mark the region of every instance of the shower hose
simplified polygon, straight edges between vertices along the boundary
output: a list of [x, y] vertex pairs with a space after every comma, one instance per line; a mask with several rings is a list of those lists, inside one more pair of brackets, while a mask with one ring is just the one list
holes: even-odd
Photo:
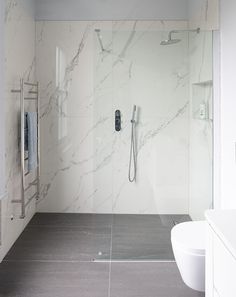
[[[131, 142], [130, 151], [129, 168], [129, 173], [128, 177], [130, 182], [134, 182], [136, 179], [137, 167], [136, 160], [136, 156], [135, 139], [135, 120], [132, 119], [131, 122]], [[133, 164], [133, 175], [132, 172], [132, 162]]]

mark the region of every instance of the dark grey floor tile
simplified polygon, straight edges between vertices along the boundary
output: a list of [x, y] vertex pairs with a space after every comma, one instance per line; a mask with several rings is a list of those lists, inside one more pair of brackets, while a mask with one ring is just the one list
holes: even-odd
[[[57, 226], [35, 226], [33, 227], [27, 227], [11, 249], [5, 258], [9, 260], [58, 260], [90, 261], [101, 258], [110, 258], [111, 234], [111, 227], [100, 227], [96, 228], [64, 226], [59, 227]], [[98, 253], [102, 253], [100, 257]]]
[[143, 233], [134, 230], [125, 232], [124, 230], [119, 230], [113, 231], [112, 248], [112, 259], [115, 260], [174, 260], [174, 257], [171, 244], [170, 237], [170, 231], [156, 228], [156, 230]]
[[181, 215], [160, 215], [161, 223], [162, 221], [162, 226], [168, 227], [172, 227], [171, 228], [175, 226], [176, 224], [187, 221], [191, 221], [191, 219], [189, 215], [185, 215], [179, 214]]
[[103, 263], [58, 263], [36, 262], [21, 262], [17, 263], [13, 262], [3, 262], [0, 266], [0, 297], [11, 297], [80, 297], [108, 297], [109, 279], [109, 264]]
[[29, 226], [49, 225], [52, 226], [68, 226], [89, 227], [111, 227], [112, 221], [112, 215], [110, 214], [86, 214], [64, 213], [37, 213], [32, 219], [29, 224]]
[[164, 225], [160, 216], [146, 215], [114, 215], [112, 235], [112, 260], [173, 260], [174, 256], [172, 250], [170, 235], [172, 225]]
[[110, 297], [204, 297], [205, 294], [194, 291], [186, 286], [183, 282], [180, 276], [179, 272], [175, 263], [154, 263], [131, 262], [127, 263], [112, 263], [111, 268], [111, 292]]
[[161, 217], [160, 215], [148, 215], [120, 214], [114, 214], [113, 217], [113, 227], [128, 226], [132, 228], [132, 227], [141, 228], [154, 228], [157, 226], [162, 226], [162, 222]]
[[[185, 215], [128, 215], [124, 214], [106, 215], [100, 214], [70, 214], [42, 213], [34, 216], [29, 225], [7, 255], [6, 259], [25, 260], [74, 260], [81, 261], [102, 260], [112, 259], [117, 260], [174, 260], [171, 244], [170, 237], [170, 232], [175, 222], [178, 222], [191, 219]], [[111, 227], [112, 229], [112, 255], [110, 255], [111, 235]]]
[[179, 223], [190, 221], [191, 221], [191, 217], [188, 215], [172, 215], [173, 220], [175, 225]]

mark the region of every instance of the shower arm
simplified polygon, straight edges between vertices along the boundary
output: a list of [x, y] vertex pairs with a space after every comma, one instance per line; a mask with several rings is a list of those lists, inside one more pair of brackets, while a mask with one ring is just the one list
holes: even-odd
[[100, 34], [100, 30], [99, 29], [95, 29], [95, 31], [97, 35], [98, 39], [102, 52], [106, 51], [105, 50], [104, 46], [103, 45], [102, 39]]
[[200, 34], [200, 28], [196, 28], [198, 29], [194, 29], [190, 30], [192, 29], [188, 30], [190, 29], [180, 30], [174, 30], [170, 31], [168, 35], [168, 39], [171, 40], [172, 38], [172, 34], [175, 34], [183, 32], [194, 32], [198, 34], [199, 32]]
[[103, 46], [103, 45], [100, 34], [98, 32], [98, 38], [100, 45], [102, 51], [105, 51], [104, 47]]

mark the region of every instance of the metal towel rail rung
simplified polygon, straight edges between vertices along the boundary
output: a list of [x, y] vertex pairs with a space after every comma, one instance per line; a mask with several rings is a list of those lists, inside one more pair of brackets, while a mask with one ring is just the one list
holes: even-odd
[[37, 180], [36, 178], [32, 183], [31, 181], [26, 189], [25, 187], [25, 192], [31, 188], [33, 186], [37, 186], [37, 183], [34, 183], [38, 181]]
[[[20, 93], [21, 118], [20, 123], [21, 127], [20, 132], [20, 140], [21, 162], [21, 186], [22, 184], [21, 193], [21, 199], [17, 200], [12, 200], [12, 203], [21, 203], [21, 214], [20, 218], [25, 218], [26, 212], [26, 208], [34, 198], [39, 199], [40, 191], [40, 129], [39, 118], [40, 120], [39, 111], [40, 100], [39, 91], [39, 83], [25, 82], [22, 78], [20, 81], [20, 89], [14, 89], [10, 91], [13, 93]], [[25, 142], [24, 136], [25, 130], [24, 132], [25, 118], [25, 107], [24, 100], [37, 100], [37, 160], [38, 164], [37, 169], [37, 176], [34, 181], [29, 183], [28, 187], [25, 187], [25, 177], [31, 173], [29, 172], [25, 173], [25, 163], [28, 159], [28, 157], [25, 157], [25, 148], [24, 150]], [[26, 202], [25, 193], [32, 186], [36, 186], [36, 191]], [[35, 94], [37, 97], [25, 97], [25, 89], [27, 86], [32, 88], [26, 92], [29, 94]]]
[[37, 98], [27, 97], [25, 97], [24, 100], [39, 100]]
[[37, 193], [35, 193], [32, 197], [31, 196], [25, 204], [25, 207], [27, 207], [31, 201], [35, 198], [37, 198]]
[[38, 83], [22, 82], [25, 84], [23, 85], [33, 86], [37, 87], [38, 85]]

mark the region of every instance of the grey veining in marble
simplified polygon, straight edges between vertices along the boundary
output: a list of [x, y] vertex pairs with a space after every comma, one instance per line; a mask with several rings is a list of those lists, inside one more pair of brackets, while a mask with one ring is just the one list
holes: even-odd
[[[189, 136], [190, 134], [189, 167], [189, 213], [194, 220], [204, 220], [204, 210], [212, 208], [213, 192], [212, 194], [213, 166], [213, 138], [212, 140], [213, 132], [212, 126], [213, 114], [213, 89], [212, 85], [213, 75], [212, 71], [213, 67], [213, 59], [212, 55], [213, 51], [212, 44], [212, 32], [206, 31], [201, 31], [198, 35], [190, 34], [189, 39], [190, 63], [190, 83], [193, 84], [193, 90], [190, 96], [191, 112]], [[207, 110], [205, 119], [201, 120], [199, 116], [199, 106], [202, 102], [205, 105]], [[204, 82], [211, 82], [208, 84], [204, 84]]]
[[[183, 32], [182, 42], [166, 51], [159, 43], [166, 30], [186, 27], [186, 22], [142, 21], [88, 22], [36, 22], [37, 76], [41, 84], [41, 129], [42, 133], [41, 198], [38, 205], [38, 209], [45, 212], [110, 213], [154, 214], [165, 213], [173, 213], [174, 204], [178, 206], [176, 213], [185, 213], [188, 205], [187, 187], [188, 171], [188, 114], [189, 110], [188, 93], [189, 74], [186, 60], [187, 54], [187, 35]], [[130, 124], [131, 108], [134, 103], [140, 107], [141, 114], [137, 129], [138, 163], [140, 168], [135, 188], [127, 181], [127, 167], [130, 139]], [[168, 160], [156, 166], [158, 172], [149, 172], [145, 165], [149, 163], [150, 154], [161, 155], [170, 145], [172, 149], [169, 153], [173, 159], [177, 151], [179, 158], [174, 163]], [[119, 134], [114, 131], [113, 115], [116, 109], [121, 109], [123, 125]], [[104, 46], [110, 52], [102, 53], [94, 29], [100, 28]], [[174, 173], [168, 180], [164, 176], [169, 166]], [[57, 74], [59, 66], [55, 66], [56, 53], [59, 53], [61, 67]], [[155, 188], [151, 179], [162, 180], [162, 183]], [[58, 84], [57, 75], [62, 78]]]
[[159, 127], [155, 128], [151, 131], [148, 131], [147, 133], [142, 140], [142, 142], [140, 142], [138, 149], [139, 150], [150, 140], [157, 136], [160, 132], [174, 122], [175, 118], [176, 119], [185, 113], [188, 107], [189, 103], [190, 102], [186, 102], [170, 119], [168, 119], [162, 123], [161, 124]]
[[[1, 200], [2, 214], [1, 225], [7, 231], [2, 233], [2, 240], [3, 244], [0, 247], [0, 259], [4, 257], [14, 241], [19, 235], [24, 228], [30, 218], [35, 212], [35, 201], [31, 202], [26, 211], [26, 218], [23, 220], [19, 218], [20, 214], [20, 204], [14, 204], [10, 201], [21, 199], [21, 178], [19, 144], [19, 132], [20, 124], [19, 120], [20, 110], [20, 95], [10, 91], [13, 89], [20, 89], [20, 78], [33, 82], [35, 81], [36, 60], [35, 51], [35, 30], [34, 7], [33, 1], [23, 0], [4, 0], [5, 6], [4, 45], [4, 98], [5, 104], [4, 109], [5, 115], [5, 122], [4, 126], [5, 132], [5, 173], [4, 190], [7, 194], [5, 198]], [[35, 111], [35, 104], [28, 101], [25, 104], [26, 111]], [[33, 181], [35, 174], [32, 172], [26, 179], [25, 187], [27, 188], [29, 182]], [[32, 196], [32, 192], [28, 191], [25, 196], [26, 199]], [[14, 220], [10, 219], [14, 216]]]

